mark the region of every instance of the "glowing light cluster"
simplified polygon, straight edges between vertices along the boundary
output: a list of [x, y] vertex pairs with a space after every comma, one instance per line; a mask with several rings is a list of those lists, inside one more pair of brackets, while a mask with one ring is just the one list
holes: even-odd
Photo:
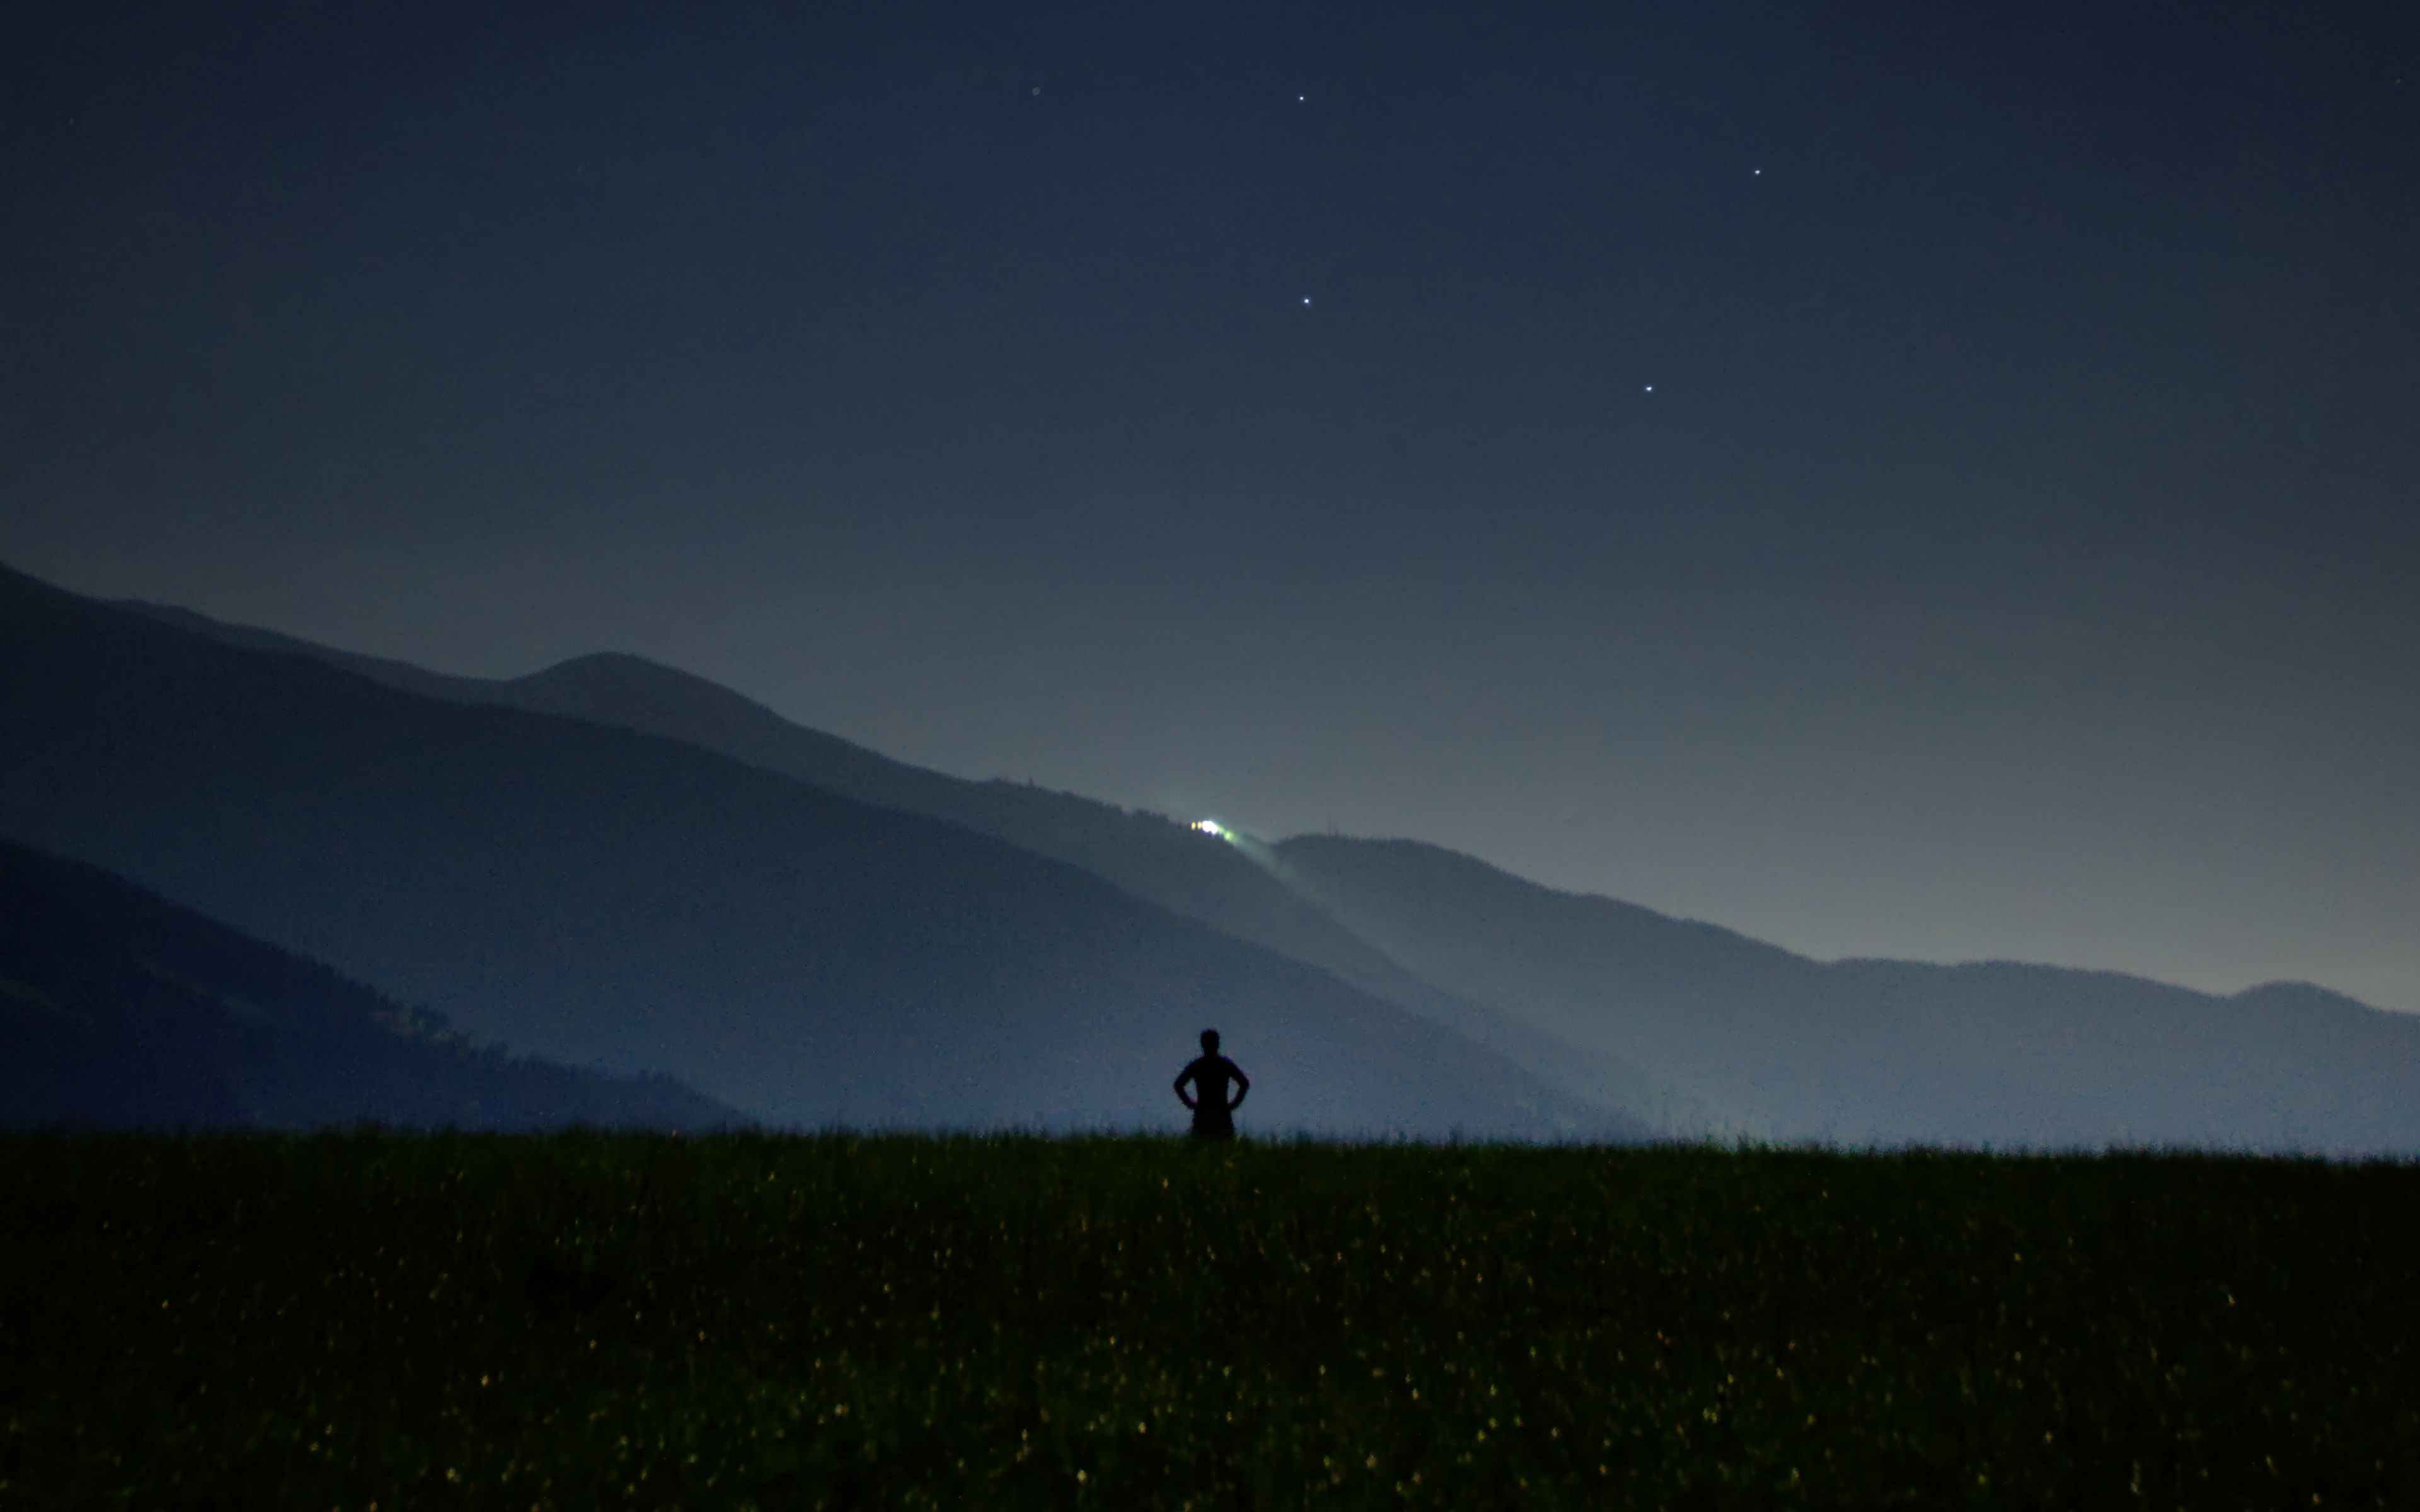
[[1226, 831], [1216, 821], [1203, 819], [1194, 823], [1190, 827], [1199, 832], [1215, 837], [1224, 838]]

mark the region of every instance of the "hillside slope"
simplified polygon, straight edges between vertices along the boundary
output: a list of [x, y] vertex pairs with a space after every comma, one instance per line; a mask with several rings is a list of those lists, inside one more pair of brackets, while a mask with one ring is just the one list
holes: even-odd
[[2126, 976], [2004, 963], [1945, 966], [1885, 961], [1816, 962], [1708, 924], [1679, 920], [1613, 900], [1558, 892], [1426, 843], [1301, 836], [1274, 848], [1285, 875], [1383, 951], [1450, 990], [1526, 1011], [1547, 1030], [1620, 1055], [1682, 1084], [1736, 1124], [1775, 1137], [2018, 1145], [2181, 1144], [2357, 1152], [2420, 1151], [2420, 1018], [2379, 1011], [2314, 987], [2285, 983], [2222, 997]]
[[0, 578], [0, 834], [90, 862], [526, 1051], [583, 1065], [667, 1072], [756, 1118], [785, 1123], [1170, 1127], [1180, 1113], [1166, 1087], [1203, 1024], [1218, 1024], [1256, 1081], [1247, 1129], [1623, 1136], [1640, 1126], [1564, 1096], [1467, 1041], [1311, 969], [1160, 912], [1085, 873], [954, 826], [855, 802], [689, 745], [565, 718], [413, 697], [305, 658], [240, 650], [8, 574]]
[[564, 716], [686, 742], [860, 801], [947, 821], [1085, 870], [1168, 911], [1327, 972], [1362, 992], [1454, 1030], [1574, 1097], [1643, 1117], [1662, 1129], [1695, 1133], [1708, 1122], [1703, 1106], [1618, 1057], [1543, 1029], [1525, 1016], [1447, 991], [1402, 967], [1281, 883], [1242, 850], [1170, 818], [1024, 784], [963, 779], [911, 765], [783, 718], [763, 704], [706, 679], [625, 654], [579, 656], [523, 677], [495, 680], [451, 676], [161, 605], [128, 603], [121, 607], [233, 645], [307, 657], [427, 698]]
[[0, 1126], [311, 1127], [368, 1121], [398, 1127], [532, 1130], [580, 1124], [697, 1132], [740, 1123], [739, 1115], [665, 1077], [615, 1078], [471, 1047], [435, 1016], [404, 1008], [334, 972], [174, 905], [105, 872], [0, 841]]

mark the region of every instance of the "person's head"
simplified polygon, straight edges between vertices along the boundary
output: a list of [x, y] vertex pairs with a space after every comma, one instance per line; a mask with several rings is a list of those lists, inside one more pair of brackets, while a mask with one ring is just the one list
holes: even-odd
[[1220, 1044], [1220, 1037], [1217, 1029], [1204, 1029], [1200, 1036], [1200, 1044], [1205, 1054], [1218, 1054]]

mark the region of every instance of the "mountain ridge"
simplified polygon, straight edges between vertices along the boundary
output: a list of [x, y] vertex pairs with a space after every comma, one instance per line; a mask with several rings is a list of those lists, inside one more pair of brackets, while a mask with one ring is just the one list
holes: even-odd
[[1696, 1133], [1709, 1126], [1702, 1107], [1663, 1081], [1595, 1047], [1575, 1043], [1501, 1009], [1449, 993], [1407, 971], [1268, 875], [1263, 863], [1184, 823], [1032, 785], [959, 778], [913, 766], [835, 735], [790, 721], [761, 702], [702, 677], [624, 652], [589, 653], [509, 679], [454, 676], [163, 606], [128, 601], [119, 607], [234, 645], [315, 659], [426, 697], [552, 714], [676, 739], [853, 798], [968, 827], [1099, 876], [1147, 903], [1329, 973], [1357, 989], [1458, 1033], [1574, 1097], [1639, 1114], [1668, 1132]]
[[[1140, 895], [1321, 967], [1502, 1053], [1561, 1088], [1642, 1112], [1668, 1133], [1883, 1143], [1953, 1142], [2065, 1148], [2146, 1141], [2269, 1149], [2397, 1149], [2420, 1147], [2420, 1122], [2397, 1111], [2420, 1078], [2404, 1019], [2316, 986], [2248, 988], [2232, 996], [2194, 993], [2133, 975], [2011, 962], [1941, 964], [1854, 957], [1821, 962], [1708, 921], [1676, 918], [1626, 901], [1549, 888], [1430, 842], [1299, 836], [1269, 846], [1234, 836], [1224, 856], [1172, 822], [1013, 784], [973, 782], [922, 771], [802, 726], [711, 682], [620, 653], [573, 658], [507, 683], [455, 687], [467, 697], [535, 700], [609, 723], [653, 724], [796, 773], [836, 752], [820, 773], [882, 800], [941, 815], [1087, 868]], [[1252, 906], [1153, 870], [1171, 856], [1229, 862], [1224, 880], [1261, 888]], [[1360, 858], [1353, 887], [1310, 864], [1337, 847]], [[2288, 1070], [2317, 1056], [2342, 1071], [2346, 1094], [2333, 1099], [2324, 1074]], [[1074, 835], [1049, 829], [1063, 816], [1076, 820]], [[1450, 939], [1466, 960], [1438, 955]]]
[[468, 1043], [439, 1016], [403, 1006], [318, 964], [237, 932], [103, 871], [0, 840], [0, 1123], [17, 1126], [311, 1128], [365, 1121], [397, 1126], [504, 1130], [557, 1128], [571, 1123], [705, 1132], [744, 1123], [738, 1114], [666, 1077], [614, 1078]]
[[1425, 842], [1298, 836], [1273, 848], [1295, 883], [1381, 949], [1452, 991], [1522, 1008], [1553, 1032], [1609, 1050], [1668, 1078], [1724, 1116], [1766, 1137], [1886, 1144], [1933, 1142], [2063, 1148], [2144, 1143], [2357, 1152], [2420, 1150], [2420, 1017], [2391, 1012], [2311, 984], [2264, 984], [2231, 995], [2207, 994], [2124, 973], [2001, 961], [1943, 964], [1865, 958], [1818, 962], [1715, 926], [1668, 918], [1629, 903], [1553, 889]]
[[876, 808], [685, 743], [552, 715], [431, 701], [305, 657], [237, 648], [8, 573], [0, 594], [0, 833], [120, 872], [157, 892], [534, 1052], [583, 1064], [666, 1071], [768, 1122], [939, 1127], [1167, 1127], [1177, 1120], [1166, 1080], [1206, 1022], [1262, 1062], [1247, 1127], [1441, 1135], [1636, 1138], [1637, 1121], [1560, 1092], [1474, 1043], [1314, 970], [1161, 911], [1073, 867], [930, 818]]

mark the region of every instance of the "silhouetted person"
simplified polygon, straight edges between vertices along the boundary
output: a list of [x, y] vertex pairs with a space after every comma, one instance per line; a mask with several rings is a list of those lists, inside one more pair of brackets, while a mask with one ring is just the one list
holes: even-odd
[[[1203, 1054], [1185, 1067], [1173, 1083], [1177, 1097], [1192, 1113], [1191, 1137], [1209, 1141], [1233, 1139], [1235, 1133], [1232, 1116], [1249, 1090], [1249, 1081], [1241, 1069], [1219, 1053], [1220, 1037], [1216, 1029], [1205, 1029], [1199, 1038]], [[1227, 1099], [1227, 1088], [1231, 1082], [1236, 1089], [1232, 1103]], [[1193, 1095], [1187, 1094], [1187, 1084], [1192, 1083]]]

